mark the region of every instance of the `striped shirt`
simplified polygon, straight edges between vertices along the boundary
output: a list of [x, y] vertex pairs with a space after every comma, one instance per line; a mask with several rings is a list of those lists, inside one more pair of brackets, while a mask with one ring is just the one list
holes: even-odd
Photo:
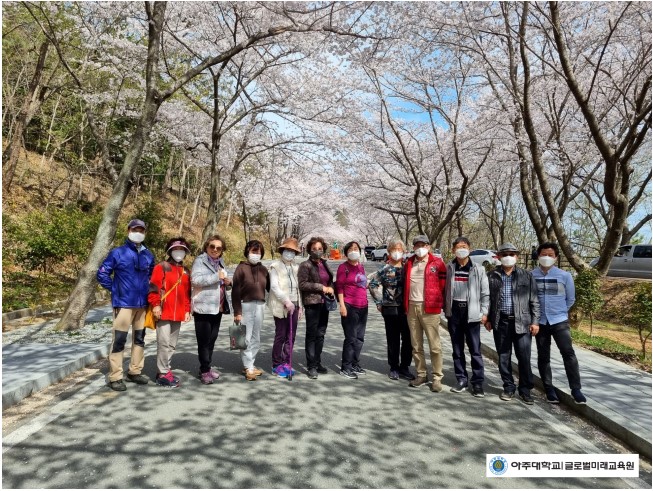
[[507, 275], [503, 269], [501, 269], [502, 285], [501, 295], [499, 307], [500, 312], [506, 314], [510, 315], [514, 315], [513, 298], [513, 280], [514, 274]]
[[456, 260], [452, 292], [452, 297], [453, 301], [462, 302], [466, 302], [468, 299], [468, 285], [471, 268], [471, 261], [468, 261], [466, 265], [462, 267]]

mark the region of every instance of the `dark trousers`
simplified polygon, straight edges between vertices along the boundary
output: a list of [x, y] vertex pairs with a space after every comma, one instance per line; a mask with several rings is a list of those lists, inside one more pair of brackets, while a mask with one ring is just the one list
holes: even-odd
[[396, 371], [400, 368], [407, 368], [411, 365], [412, 359], [412, 348], [409, 328], [407, 321], [407, 316], [402, 306], [389, 308], [385, 307], [382, 308], [382, 315], [384, 320], [387, 344], [387, 350], [388, 362], [390, 369]]
[[341, 322], [345, 337], [343, 344], [342, 359], [341, 369], [346, 370], [351, 370], [353, 365], [360, 365], [360, 355], [364, 341], [365, 332], [368, 314], [368, 307], [360, 308], [354, 307], [349, 304], [345, 303], [347, 311], [347, 317], [341, 317]]
[[[466, 307], [461, 307], [454, 301], [452, 309], [452, 316], [448, 320], [448, 328], [450, 335], [452, 346], [452, 354], [454, 365], [454, 373], [458, 381], [464, 384], [471, 382], [472, 386], [482, 386], [484, 379], [484, 365], [481, 351], [480, 328], [480, 322], [468, 323], [468, 312]], [[471, 360], [472, 376], [469, 381], [466, 365], [465, 348], [465, 341], [469, 350]]]
[[316, 368], [321, 364], [321, 355], [324, 343], [325, 334], [327, 329], [329, 314], [325, 304], [317, 304], [313, 305], [305, 305], [306, 329], [305, 349], [307, 369]]
[[274, 317], [275, 325], [275, 334], [272, 352], [272, 363], [273, 367], [277, 367], [279, 365], [290, 363], [291, 342], [290, 339], [290, 321], [292, 318], [292, 347], [294, 347], [297, 329], [299, 309], [295, 308], [292, 315], [285, 318]]
[[538, 354], [538, 369], [545, 388], [546, 389], [553, 387], [550, 360], [551, 338], [553, 337], [562, 357], [570, 389], [581, 389], [581, 382], [578, 362], [572, 344], [572, 340], [568, 321], [563, 321], [552, 325], [548, 324], [544, 325], [540, 324], [540, 328], [536, 338], [536, 343]]
[[504, 390], [507, 392], [515, 392], [515, 385], [512, 373], [511, 357], [513, 344], [518, 363], [519, 381], [518, 389], [520, 393], [529, 393], [533, 386], [531, 366], [530, 362], [531, 350], [531, 341], [532, 337], [530, 333], [520, 334], [516, 334], [515, 329], [515, 323], [514, 319], [508, 319], [501, 316], [498, 325], [493, 329], [495, 344], [499, 357], [499, 370], [503, 383]]
[[212, 357], [214, 346], [218, 336], [222, 315], [222, 313], [216, 314], [205, 314], [193, 313], [196, 337], [198, 345], [198, 355], [200, 366], [200, 373], [210, 372]]

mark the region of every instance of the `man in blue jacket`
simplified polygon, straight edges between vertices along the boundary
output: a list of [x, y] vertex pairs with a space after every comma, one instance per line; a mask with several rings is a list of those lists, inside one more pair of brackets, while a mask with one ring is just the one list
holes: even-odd
[[112, 390], [125, 391], [126, 387], [123, 381], [123, 353], [130, 325], [132, 326], [132, 344], [131, 357], [127, 379], [138, 384], [147, 384], [149, 379], [141, 374], [144, 364], [144, 339], [145, 335], [144, 324], [150, 280], [155, 261], [153, 255], [143, 244], [146, 228], [145, 223], [139, 219], [132, 219], [128, 225], [128, 238], [122, 246], [112, 249], [97, 272], [97, 281], [111, 293], [114, 316], [111, 347], [109, 357], [109, 384]]
[[550, 360], [551, 338], [553, 338], [561, 354], [572, 395], [576, 404], [586, 404], [586, 399], [581, 390], [581, 381], [578, 362], [573, 348], [568, 315], [569, 310], [575, 302], [575, 287], [573, 279], [570, 273], [555, 266], [559, 255], [559, 249], [557, 243], [547, 242], [540, 245], [537, 250], [539, 267], [533, 270], [532, 274], [537, 284], [539, 302], [541, 307], [540, 328], [536, 338], [536, 342], [538, 353], [538, 367], [545, 390], [547, 401], [553, 404], [558, 404], [559, 400], [553, 384]]

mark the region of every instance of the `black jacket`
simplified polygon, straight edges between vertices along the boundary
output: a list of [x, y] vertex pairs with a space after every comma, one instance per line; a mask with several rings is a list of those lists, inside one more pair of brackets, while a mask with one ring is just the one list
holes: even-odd
[[[515, 267], [512, 274], [514, 275], [513, 284], [513, 301], [515, 320], [515, 332], [519, 334], [529, 333], [529, 325], [539, 325], [540, 313], [540, 308], [536, 283], [531, 273], [519, 267]], [[499, 304], [501, 297], [501, 291], [503, 284], [503, 280], [501, 272], [503, 266], [498, 266], [495, 270], [491, 271], [488, 275], [489, 288], [490, 292], [490, 302], [488, 318], [493, 328], [497, 328], [499, 321]]]

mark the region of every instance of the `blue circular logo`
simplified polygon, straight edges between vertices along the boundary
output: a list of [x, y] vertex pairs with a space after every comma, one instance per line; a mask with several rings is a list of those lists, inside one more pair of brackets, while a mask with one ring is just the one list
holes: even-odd
[[489, 465], [490, 470], [493, 474], [498, 475], [502, 475], [507, 471], [508, 467], [508, 463], [506, 459], [500, 456], [496, 456], [491, 459]]

